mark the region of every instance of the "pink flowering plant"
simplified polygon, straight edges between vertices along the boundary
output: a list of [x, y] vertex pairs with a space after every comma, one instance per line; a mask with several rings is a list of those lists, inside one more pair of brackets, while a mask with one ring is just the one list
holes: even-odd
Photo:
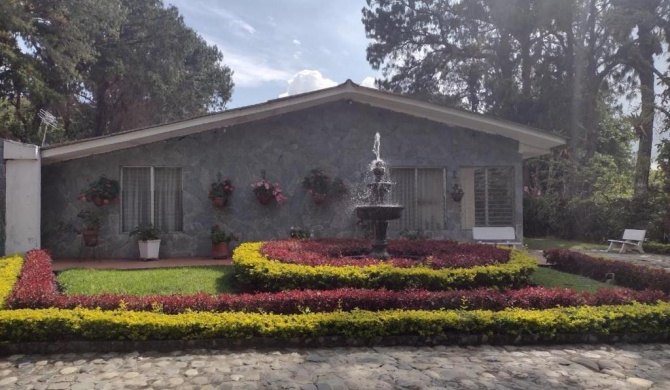
[[211, 184], [209, 195], [209, 199], [221, 198], [228, 199], [232, 194], [235, 189], [230, 179], [222, 179], [224, 180], [219, 179]]
[[109, 204], [118, 198], [120, 191], [120, 186], [118, 181], [109, 179], [102, 175], [97, 181], [91, 182], [87, 188], [81, 191], [77, 199], [83, 202], [93, 202], [97, 205], [107, 205]]
[[264, 179], [259, 181], [252, 184], [252, 188], [254, 193], [259, 200], [259, 201], [263, 202], [264, 199], [275, 199], [278, 204], [282, 204], [288, 200], [288, 196], [284, 195], [279, 183], [272, 183]]

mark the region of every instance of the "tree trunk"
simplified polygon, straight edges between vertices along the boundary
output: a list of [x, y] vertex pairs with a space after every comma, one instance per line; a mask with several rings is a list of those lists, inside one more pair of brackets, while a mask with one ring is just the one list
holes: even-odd
[[653, 65], [654, 67], [652, 30], [649, 26], [643, 25], [638, 25], [639, 49], [639, 58], [635, 63], [635, 68], [639, 76], [640, 81], [641, 103], [641, 109], [640, 122], [637, 124], [636, 129], [639, 139], [635, 175], [635, 180], [634, 195], [638, 196], [646, 194], [648, 190], [653, 138], [654, 110], [654, 78]]

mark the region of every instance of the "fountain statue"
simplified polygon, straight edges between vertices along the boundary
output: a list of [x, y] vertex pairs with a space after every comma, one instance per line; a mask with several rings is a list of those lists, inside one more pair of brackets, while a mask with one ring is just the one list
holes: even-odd
[[388, 221], [398, 219], [401, 217], [404, 206], [389, 204], [386, 197], [394, 183], [388, 181], [384, 181], [384, 176], [386, 172], [385, 164], [380, 157], [380, 134], [376, 132], [373, 150], [377, 158], [371, 164], [374, 181], [367, 184], [369, 191], [369, 204], [365, 205], [356, 206], [356, 213], [359, 219], [371, 222], [373, 229], [373, 236], [372, 251], [368, 254], [372, 257], [380, 259], [386, 259], [390, 257], [387, 251], [387, 238]]

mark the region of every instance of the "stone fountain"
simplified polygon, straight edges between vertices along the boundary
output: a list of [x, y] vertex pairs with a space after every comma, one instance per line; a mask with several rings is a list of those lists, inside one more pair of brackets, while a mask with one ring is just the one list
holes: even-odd
[[359, 219], [372, 222], [373, 234], [372, 250], [369, 254], [369, 256], [380, 259], [385, 259], [390, 258], [387, 249], [387, 238], [388, 221], [398, 219], [401, 217], [404, 207], [399, 205], [394, 205], [387, 202], [386, 197], [394, 183], [388, 181], [384, 181], [386, 170], [384, 162], [380, 157], [380, 135], [376, 132], [373, 151], [376, 155], [376, 159], [371, 164], [374, 181], [367, 184], [369, 191], [369, 204], [356, 206], [355, 210]]

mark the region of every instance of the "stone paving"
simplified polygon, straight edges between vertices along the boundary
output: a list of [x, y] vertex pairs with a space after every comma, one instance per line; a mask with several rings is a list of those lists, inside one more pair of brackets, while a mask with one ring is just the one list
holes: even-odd
[[[608, 252], [604, 250], [577, 250], [575, 251], [594, 257], [599, 257], [627, 262], [635, 264], [665, 269], [670, 270], [670, 256], [651, 254], [645, 254], [631, 253], [621, 254], [614, 252]], [[532, 250], [528, 252], [538, 258], [538, 264], [546, 264], [546, 260], [544, 258], [541, 250]]]
[[0, 389], [65, 389], [74, 390], [103, 389], [294, 389], [317, 390], [358, 389], [595, 389], [670, 389], [670, 344], [611, 345], [513, 346], [444, 347], [402, 347], [303, 349], [219, 351], [210, 350], [128, 353], [40, 355], [18, 355], [0, 358]]

